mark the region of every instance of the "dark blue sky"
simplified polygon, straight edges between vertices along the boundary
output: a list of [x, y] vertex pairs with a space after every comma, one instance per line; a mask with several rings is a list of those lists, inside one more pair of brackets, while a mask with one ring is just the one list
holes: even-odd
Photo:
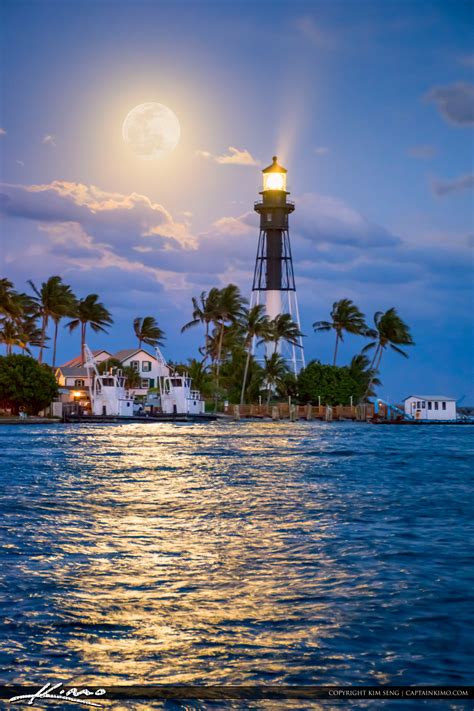
[[[473, 233], [472, 192], [474, 116], [472, 6], [469, 2], [140, 2], [23, 2], [2, 3], [1, 161], [4, 271], [22, 289], [29, 277], [38, 282], [58, 272], [82, 295], [97, 291], [117, 321], [108, 339], [92, 336], [91, 345], [130, 346], [133, 342], [130, 323], [135, 315], [156, 315], [168, 334], [166, 354], [175, 358], [194, 355], [200, 333], [179, 334], [179, 326], [189, 318], [190, 295], [233, 280], [248, 294], [258, 234], [251, 207], [260, 187], [260, 170], [277, 151], [289, 171], [289, 187], [296, 205], [291, 232], [307, 357], [330, 359], [332, 336], [312, 334], [311, 322], [326, 317], [333, 301], [346, 296], [355, 300], [370, 318], [374, 311], [395, 306], [411, 326], [416, 343], [407, 362], [393, 353], [383, 363], [383, 394], [394, 400], [416, 391], [474, 398], [472, 386]], [[148, 100], [162, 103], [174, 110], [181, 124], [181, 140], [175, 151], [159, 161], [142, 161], [122, 142], [122, 121], [132, 107]], [[76, 354], [78, 339], [65, 333], [59, 350], [63, 357]], [[358, 340], [348, 340], [340, 353], [345, 362], [364, 345]]]

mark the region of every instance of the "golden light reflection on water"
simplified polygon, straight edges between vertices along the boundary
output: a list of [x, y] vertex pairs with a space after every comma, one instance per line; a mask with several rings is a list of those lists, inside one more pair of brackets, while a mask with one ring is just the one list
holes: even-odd
[[95, 428], [84, 436], [72, 431], [74, 443], [68, 448], [59, 500], [61, 507], [45, 517], [43, 530], [54, 527], [57, 544], [54, 559], [40, 560], [47, 570], [48, 583], [54, 590], [51, 602], [64, 627], [64, 656], [77, 660], [74, 682], [86, 684], [105, 677], [108, 684], [129, 682], [140, 683], [242, 682], [266, 676], [274, 681], [285, 680], [288, 655], [295, 646], [303, 646], [307, 653], [316, 651], [323, 639], [338, 627], [338, 614], [329, 601], [329, 591], [349, 578], [347, 572], [334, 566], [323, 550], [327, 521], [308, 518], [302, 483], [290, 472], [299, 455], [283, 430], [270, 425], [250, 439], [221, 430], [130, 425], [119, 428]]
[[[29, 635], [15, 637], [16, 682], [33, 683], [44, 678], [83, 685], [186, 683], [229, 684], [338, 682], [363, 666], [367, 682], [388, 683], [392, 677], [367, 652], [365, 621], [377, 604], [381, 610], [390, 609], [399, 591], [405, 590], [408, 565], [388, 584], [379, 574], [385, 564], [372, 557], [372, 536], [383, 536], [381, 518], [375, 517], [371, 535], [365, 532], [366, 507], [373, 504], [363, 488], [352, 498], [353, 456], [344, 428], [288, 423], [244, 423], [201, 426], [141, 425], [69, 427], [54, 435], [40, 455], [35, 478], [43, 487], [27, 494], [27, 525], [21, 536], [33, 546], [20, 560], [19, 573], [28, 595], [21, 603], [17, 617]], [[302, 708], [296, 703], [267, 702], [257, 708]], [[374, 602], [384, 585], [388, 592], [382, 601]], [[153, 709], [158, 705], [141, 703], [133, 709]], [[114, 702], [112, 709], [131, 708]], [[253, 708], [250, 702], [234, 708]]]

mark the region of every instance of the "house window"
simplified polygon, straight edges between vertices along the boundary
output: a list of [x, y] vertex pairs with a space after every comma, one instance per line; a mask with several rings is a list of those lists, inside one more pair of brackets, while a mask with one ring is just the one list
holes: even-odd
[[421, 402], [419, 401], [417, 401], [417, 409], [420, 409], [421, 406]]
[[80, 388], [84, 387], [85, 383], [86, 382], [82, 379], [76, 379], [74, 382], [74, 387], [76, 388]]
[[422, 401], [422, 408], [426, 408], [426, 402], [424, 401]]
[[446, 403], [444, 400], [442, 403], [442, 409], [445, 410], [446, 410]]
[[438, 410], [438, 404], [437, 400], [434, 404], [434, 409], [437, 410]]
[[151, 378], [149, 380], [149, 388], [154, 388], [155, 386], [155, 379]]
[[271, 222], [272, 220], [272, 215], [271, 213], [267, 213], [266, 218], [267, 216], [267, 222]]
[[432, 402], [430, 401], [428, 401], [428, 410], [431, 410], [432, 408]]
[[130, 367], [132, 367], [135, 371], [139, 372], [140, 366], [140, 362], [138, 361], [131, 361], [130, 363]]
[[148, 389], [149, 387], [149, 379], [142, 379], [141, 382], [141, 388], [144, 389]]
[[151, 372], [152, 367], [152, 363], [149, 361], [143, 361], [142, 364], [142, 371], [145, 372]]

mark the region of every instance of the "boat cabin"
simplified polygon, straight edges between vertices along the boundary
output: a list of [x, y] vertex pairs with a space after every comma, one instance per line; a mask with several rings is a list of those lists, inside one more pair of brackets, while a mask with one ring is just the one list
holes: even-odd
[[92, 414], [96, 415], [130, 417], [134, 415], [134, 398], [125, 390], [125, 378], [122, 374], [122, 370], [113, 370], [102, 375], [95, 373], [91, 389], [91, 398]]
[[185, 375], [174, 374], [160, 379], [160, 399], [162, 412], [168, 414], [200, 414], [204, 412], [205, 408], [205, 403], [202, 399], [199, 391], [191, 389], [192, 382], [191, 378]]

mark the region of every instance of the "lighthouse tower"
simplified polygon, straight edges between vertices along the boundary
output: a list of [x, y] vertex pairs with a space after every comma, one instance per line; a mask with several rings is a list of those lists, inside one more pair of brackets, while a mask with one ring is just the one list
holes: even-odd
[[[294, 203], [287, 199], [286, 180], [287, 170], [279, 164], [275, 155], [272, 164], [263, 170], [263, 189], [260, 193], [262, 199], [255, 203], [254, 209], [260, 216], [260, 229], [252, 290], [251, 305], [264, 304], [269, 319], [274, 319], [278, 314], [289, 313], [299, 328], [300, 324], [289, 235], [289, 214], [295, 210]], [[278, 349], [296, 375], [305, 364], [301, 337], [297, 346], [285, 343], [281, 344]], [[271, 343], [267, 351], [269, 357], [274, 348]]]

